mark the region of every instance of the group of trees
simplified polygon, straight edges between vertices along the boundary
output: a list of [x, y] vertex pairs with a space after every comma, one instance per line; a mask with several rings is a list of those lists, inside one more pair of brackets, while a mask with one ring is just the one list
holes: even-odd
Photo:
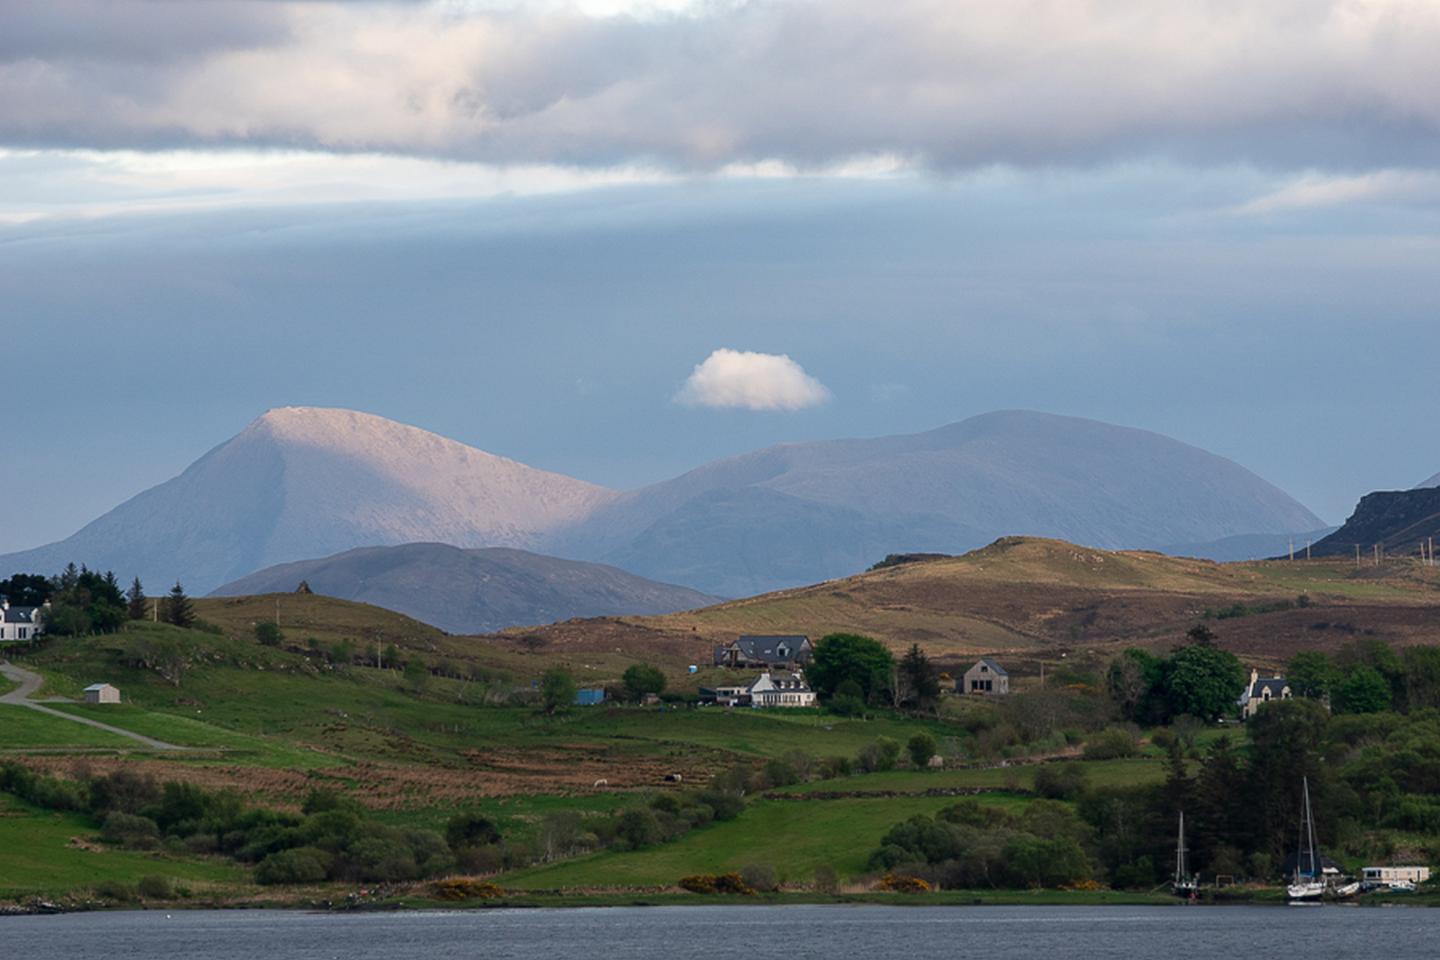
[[251, 806], [232, 793], [208, 791], [184, 782], [159, 783], [150, 777], [121, 769], [106, 776], [70, 780], [42, 775], [15, 764], [0, 767], [0, 788], [40, 807], [89, 814], [102, 824], [102, 835], [108, 843], [138, 849], [166, 848], [182, 852], [220, 854], [255, 866], [259, 883], [300, 883], [333, 880], [383, 882], [416, 880], [452, 871], [469, 847], [498, 841], [498, 831], [479, 828], [468, 814], [457, 815], [445, 837], [433, 831], [390, 826], [374, 820], [359, 806], [331, 791], [312, 790], [298, 815]]
[[[17, 606], [37, 606], [50, 603], [43, 625], [44, 631], [58, 636], [77, 636], [118, 632], [128, 620], [148, 619], [152, 614], [152, 601], [145, 594], [139, 578], [135, 578], [128, 590], [124, 590], [111, 570], [104, 573], [70, 563], [57, 575], [50, 577], [34, 574], [17, 574], [0, 581], [0, 594]], [[155, 612], [167, 623], [188, 628], [196, 623], [193, 605], [178, 581]]]
[[939, 702], [941, 691], [939, 672], [916, 643], [898, 662], [887, 647], [873, 638], [856, 634], [837, 633], [824, 637], [816, 644], [812, 661], [806, 671], [806, 678], [821, 700], [841, 715], [859, 715], [868, 707], [881, 705], [920, 711], [932, 711]]
[[1147, 725], [1164, 724], [1179, 716], [1188, 715], [1211, 721], [1231, 711], [1244, 688], [1247, 675], [1238, 657], [1213, 645], [1214, 635], [1201, 625], [1190, 632], [1188, 643], [1167, 657], [1132, 648], [1125, 651], [1112, 662], [1106, 674], [1106, 684], [1112, 699], [1124, 719]]
[[1402, 712], [1440, 707], [1440, 648], [1429, 646], [1410, 646], [1399, 653], [1377, 638], [1360, 638], [1345, 645], [1334, 657], [1317, 650], [1302, 651], [1293, 657], [1286, 669], [1286, 678], [1295, 696], [1327, 701], [1336, 713], [1374, 713], [1390, 710]]

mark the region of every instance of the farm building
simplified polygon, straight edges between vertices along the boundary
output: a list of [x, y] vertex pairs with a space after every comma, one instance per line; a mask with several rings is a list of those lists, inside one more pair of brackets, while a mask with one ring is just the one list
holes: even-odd
[[577, 690], [573, 701], [575, 706], [591, 706], [598, 705], [604, 702], [606, 698], [606, 691], [602, 688], [583, 688]]
[[85, 703], [107, 704], [120, 702], [120, 690], [109, 683], [97, 683], [86, 687], [83, 692]]
[[958, 693], [986, 695], [1004, 695], [1009, 693], [1009, 678], [1006, 670], [990, 658], [982, 658], [963, 675], [956, 688]]
[[733, 643], [715, 648], [714, 665], [735, 668], [770, 668], [793, 669], [809, 663], [813, 653], [813, 647], [806, 635], [783, 635], [767, 636], [743, 635]]

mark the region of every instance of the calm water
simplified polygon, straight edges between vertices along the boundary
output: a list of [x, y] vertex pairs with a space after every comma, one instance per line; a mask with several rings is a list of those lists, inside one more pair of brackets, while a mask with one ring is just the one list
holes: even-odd
[[634, 908], [343, 915], [260, 912], [110, 913], [0, 919], [0, 957], [22, 960], [169, 960], [252, 960], [382, 960], [473, 958], [492, 960], [607, 960], [694, 957], [710, 960], [884, 960], [1052, 958], [1218, 957], [1233, 958], [1384, 958], [1440, 958], [1440, 910], [1408, 909], [1198, 907], [1032, 907], [910, 908], [818, 906], [814, 907]]

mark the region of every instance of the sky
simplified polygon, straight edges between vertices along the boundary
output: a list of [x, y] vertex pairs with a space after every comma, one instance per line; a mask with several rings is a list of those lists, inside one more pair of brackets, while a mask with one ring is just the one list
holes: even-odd
[[344, 406], [389, 416], [537, 466], [624, 488], [666, 478], [714, 458], [784, 441], [918, 431], [1000, 408], [1039, 409], [1152, 429], [1237, 460], [1337, 523], [1365, 491], [1412, 486], [1439, 470], [1440, 231], [1440, 6], [1423, 0], [1202, 0], [1182, 5], [1123, 0], [797, 0], [309, 3], [280, 0], [8, 0], [0, 5], [0, 340], [9, 356], [2, 391], [12, 461], [0, 474], [0, 551], [51, 542], [182, 468], [272, 406]]

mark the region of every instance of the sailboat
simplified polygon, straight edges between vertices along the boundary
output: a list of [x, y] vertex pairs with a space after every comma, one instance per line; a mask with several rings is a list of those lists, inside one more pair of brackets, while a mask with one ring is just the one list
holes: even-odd
[[1287, 894], [1291, 902], [1319, 902], [1325, 893], [1325, 883], [1316, 848], [1315, 832], [1307, 778], [1303, 782], [1303, 804], [1298, 847], [1294, 872], [1291, 882], [1287, 887]]
[[1172, 891], [1175, 895], [1190, 898], [1196, 897], [1198, 893], [1198, 877], [1189, 873], [1187, 869], [1183, 810], [1179, 815], [1179, 831], [1177, 845], [1175, 874], [1172, 883]]

